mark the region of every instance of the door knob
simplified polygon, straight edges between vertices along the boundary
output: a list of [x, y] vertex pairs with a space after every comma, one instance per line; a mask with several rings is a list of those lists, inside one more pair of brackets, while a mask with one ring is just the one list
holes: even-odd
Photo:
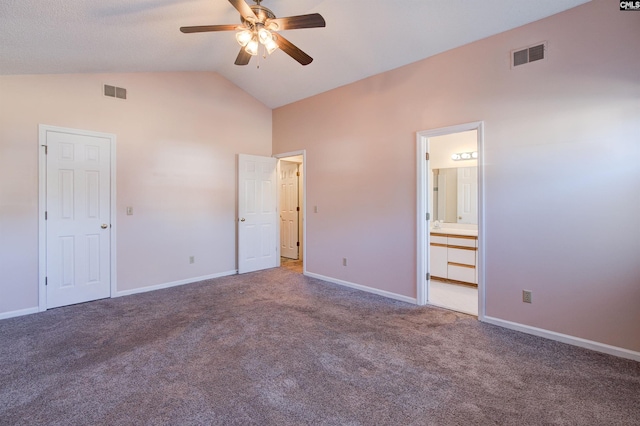
[[102, 224], [101, 227], [103, 229], [107, 229], [108, 225], [106, 224]]
[[245, 218], [241, 218], [240, 221], [243, 222], [245, 221]]

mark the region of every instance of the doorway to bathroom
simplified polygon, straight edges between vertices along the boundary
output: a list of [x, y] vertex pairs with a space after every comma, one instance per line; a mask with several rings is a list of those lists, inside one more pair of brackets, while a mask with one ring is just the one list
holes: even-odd
[[418, 133], [418, 277], [418, 304], [428, 304], [482, 317], [484, 310], [483, 262], [482, 243], [482, 199], [481, 195], [482, 181], [482, 122], [425, 131]]

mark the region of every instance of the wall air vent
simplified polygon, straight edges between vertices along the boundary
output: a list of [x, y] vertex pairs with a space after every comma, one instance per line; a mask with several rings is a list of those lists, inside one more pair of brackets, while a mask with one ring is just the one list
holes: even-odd
[[122, 99], [126, 99], [127, 97], [127, 93], [126, 89], [105, 84], [104, 87], [104, 96], [117, 98]]
[[515, 50], [511, 52], [511, 60], [512, 68], [532, 62], [544, 59], [547, 47], [545, 42], [544, 42], [529, 47]]

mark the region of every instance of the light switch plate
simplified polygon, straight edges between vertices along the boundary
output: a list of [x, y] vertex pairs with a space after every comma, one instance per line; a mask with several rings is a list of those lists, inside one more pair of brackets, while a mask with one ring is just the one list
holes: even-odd
[[129, 215], [133, 215], [133, 207], [129, 206], [126, 209], [126, 214]]

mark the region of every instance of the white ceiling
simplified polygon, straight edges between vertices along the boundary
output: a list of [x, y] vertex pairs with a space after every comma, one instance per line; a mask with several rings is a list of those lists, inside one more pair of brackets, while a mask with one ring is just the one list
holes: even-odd
[[265, 0], [263, 4], [280, 17], [312, 13], [321, 13], [327, 22], [326, 28], [291, 30], [282, 32], [289, 40], [314, 58], [314, 62], [304, 67], [279, 50], [265, 60], [261, 58], [259, 70], [255, 56], [245, 67], [233, 65], [239, 49], [232, 32], [184, 34], [179, 31], [180, 26], [239, 23], [239, 15], [227, 0], [1, 0], [0, 5], [0, 74], [83, 73], [189, 71], [217, 71], [272, 109], [436, 54], [540, 19], [587, 2], [587, 0]]

